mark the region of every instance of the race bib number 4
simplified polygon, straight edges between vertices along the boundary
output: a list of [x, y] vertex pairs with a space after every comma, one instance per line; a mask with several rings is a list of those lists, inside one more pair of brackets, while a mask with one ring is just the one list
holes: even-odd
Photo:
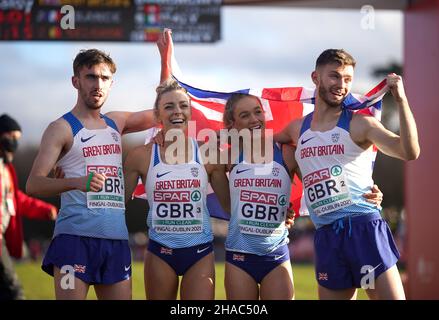
[[158, 233], [198, 233], [202, 232], [203, 218], [201, 192], [198, 190], [184, 190], [180, 191], [154, 191], [154, 199], [152, 211], [152, 222], [154, 230]]
[[101, 190], [97, 192], [87, 192], [87, 208], [114, 208], [123, 209], [125, 208], [124, 197], [124, 192], [123, 173], [122, 168], [117, 166], [97, 165], [87, 165], [87, 175], [91, 172], [103, 174], [107, 177]]
[[353, 202], [347, 185], [347, 181], [341, 166], [336, 165], [329, 168], [322, 169], [311, 173], [307, 175], [303, 178], [303, 185], [305, 189], [305, 195], [308, 206], [319, 216], [325, 214], [335, 211], [353, 204]]
[[242, 233], [263, 236], [272, 236], [281, 234], [284, 230], [285, 211], [288, 203], [286, 195], [263, 192], [259, 192], [247, 190], [241, 190], [240, 197], [238, 216], [240, 232]]

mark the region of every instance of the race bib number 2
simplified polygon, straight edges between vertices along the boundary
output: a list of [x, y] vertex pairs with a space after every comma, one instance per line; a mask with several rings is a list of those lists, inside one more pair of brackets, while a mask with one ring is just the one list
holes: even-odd
[[326, 168], [310, 173], [303, 178], [303, 185], [305, 189], [305, 195], [308, 206], [318, 215], [326, 214], [335, 211], [353, 204], [353, 203], [342, 167], [338, 165], [335, 165], [329, 168]]
[[124, 194], [123, 173], [122, 168], [117, 166], [95, 165], [87, 165], [87, 175], [91, 172], [103, 174], [107, 177], [101, 190], [97, 192], [87, 192], [87, 208], [114, 208], [123, 209], [125, 208], [124, 199]]

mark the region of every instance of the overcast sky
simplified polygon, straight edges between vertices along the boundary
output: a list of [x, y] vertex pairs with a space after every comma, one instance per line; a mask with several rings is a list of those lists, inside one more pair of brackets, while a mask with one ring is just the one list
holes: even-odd
[[[290, 86], [312, 86], [310, 75], [318, 55], [327, 48], [344, 48], [356, 58], [357, 64], [353, 92], [364, 93], [380, 81], [372, 77], [371, 73], [374, 67], [385, 65], [393, 60], [402, 64], [402, 32], [403, 14], [398, 11], [375, 11], [374, 29], [364, 29], [361, 22], [364, 17], [359, 10], [324, 10], [287, 8], [223, 7], [221, 19], [222, 40], [214, 44], [175, 44], [175, 55], [187, 83], [204, 89], [229, 91], [246, 88]], [[79, 49], [95, 47], [110, 53], [118, 67], [111, 93], [103, 108], [103, 112], [118, 110], [136, 111], [152, 107], [159, 78], [160, 58], [155, 44], [92, 42], [0, 42], [0, 111], [8, 113], [23, 125], [23, 144], [39, 143], [42, 133], [49, 123], [70, 110], [76, 102], [76, 90], [71, 86], [72, 62]]]

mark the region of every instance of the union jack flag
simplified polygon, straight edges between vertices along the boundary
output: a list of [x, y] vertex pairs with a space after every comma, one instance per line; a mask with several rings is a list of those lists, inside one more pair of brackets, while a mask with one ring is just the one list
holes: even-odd
[[74, 272], [79, 273], [85, 273], [86, 269], [86, 266], [77, 264], [74, 264], [73, 268], [74, 270]]
[[[191, 98], [192, 120], [196, 121], [196, 134], [203, 129], [209, 128], [218, 131], [224, 127], [222, 122], [225, 105], [229, 97], [234, 93], [242, 93], [254, 95], [260, 99], [266, 118], [266, 128], [271, 129], [276, 133], [288, 125], [292, 120], [303, 117], [312, 112], [314, 108], [315, 98], [315, 89], [303, 87], [293, 87], [250, 89], [244, 89], [231, 92], [225, 92], [213, 91], [196, 88], [179, 80], [174, 76], [181, 86], [185, 88]], [[367, 114], [381, 120], [382, 99], [389, 89], [385, 79], [364, 95], [353, 93], [348, 94], [343, 103], [342, 107], [357, 112]], [[309, 214], [304, 200], [301, 180], [295, 175], [292, 185], [290, 202], [297, 217]], [[211, 187], [209, 185], [209, 193], [207, 197], [207, 205], [209, 212], [212, 217], [228, 220], [230, 215], [225, 213]], [[146, 198], [145, 190], [140, 180], [133, 197]], [[173, 69], [181, 76], [181, 72], [173, 56]], [[155, 136], [156, 128], [147, 132], [150, 137]], [[149, 142], [150, 138], [145, 141]]]
[[328, 275], [327, 273], [319, 272], [318, 275], [318, 280], [325, 281], [329, 280], [328, 279]]
[[240, 261], [244, 262], [245, 260], [245, 255], [241, 254], [233, 254], [232, 260], [236, 261]]
[[160, 250], [160, 254], [171, 255], [173, 254], [173, 250], [170, 248], [161, 247]]

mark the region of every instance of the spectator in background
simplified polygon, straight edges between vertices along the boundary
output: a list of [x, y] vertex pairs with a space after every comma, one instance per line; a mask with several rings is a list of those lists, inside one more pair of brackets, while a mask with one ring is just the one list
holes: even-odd
[[15, 170], [12, 164], [13, 158], [18, 145], [18, 141], [21, 136], [21, 129], [18, 123], [6, 114], [0, 115], [0, 228], [0, 300], [24, 299], [23, 289], [15, 272], [11, 257], [17, 258], [21, 258], [23, 254], [23, 239], [22, 216], [33, 219], [55, 219], [57, 214], [57, 209], [52, 205], [37, 199], [28, 196], [18, 188], [18, 181]]

